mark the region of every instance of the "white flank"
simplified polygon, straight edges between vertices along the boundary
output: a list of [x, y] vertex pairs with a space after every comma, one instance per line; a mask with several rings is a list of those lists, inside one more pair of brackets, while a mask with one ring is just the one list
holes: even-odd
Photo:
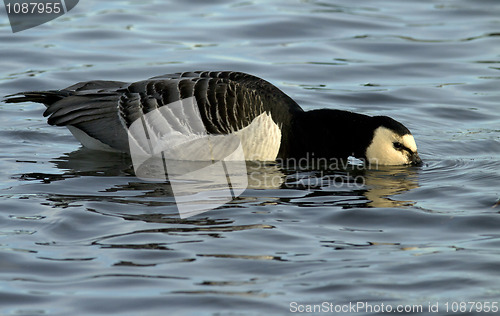
[[242, 144], [245, 160], [250, 161], [272, 161], [276, 159], [281, 145], [281, 136], [282, 136], [280, 127], [274, 122], [270, 114], [264, 112], [253, 120], [248, 126], [234, 133], [234, 134], [238, 136]]
[[111, 152], [119, 152], [118, 150], [114, 149], [108, 145], [105, 144], [100, 141], [99, 140], [89, 136], [88, 134], [81, 130], [73, 126], [69, 125], [66, 126], [76, 139], [85, 147], [90, 149]]

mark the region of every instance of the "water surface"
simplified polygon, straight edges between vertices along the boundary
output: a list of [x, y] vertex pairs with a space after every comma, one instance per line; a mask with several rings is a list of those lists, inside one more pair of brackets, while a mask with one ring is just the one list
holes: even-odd
[[[80, 81], [99, 79], [134, 81], [166, 73], [195, 70], [230, 70], [250, 72], [275, 84], [308, 110], [318, 108], [339, 108], [372, 115], [388, 115], [406, 124], [416, 137], [424, 167], [387, 167], [355, 174], [348, 171], [290, 170], [270, 163], [254, 171], [257, 176], [242, 196], [218, 209], [181, 221], [168, 187], [135, 178], [129, 157], [83, 150], [66, 129], [47, 126], [41, 104], [0, 104], [0, 315], [120, 314], [125, 315], [243, 315], [288, 314], [291, 301], [303, 304], [367, 302], [374, 304], [421, 304], [427, 314], [427, 304], [439, 302], [442, 314], [445, 302], [500, 301], [500, 204], [500, 90], [500, 4], [495, 1], [280, 1], [81, 1], [69, 14], [34, 29], [12, 34], [5, 15], [0, 20], [0, 96], [27, 90], [59, 89]], [[365, 179], [361, 184], [350, 180], [359, 174]], [[277, 183], [261, 181], [265, 178], [280, 179]]]

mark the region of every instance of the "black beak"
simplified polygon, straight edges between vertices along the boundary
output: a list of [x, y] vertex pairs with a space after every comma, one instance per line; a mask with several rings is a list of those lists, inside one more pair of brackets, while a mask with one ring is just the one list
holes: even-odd
[[417, 152], [415, 152], [411, 154], [410, 159], [410, 164], [413, 165], [417, 166], [421, 166], [423, 163]]

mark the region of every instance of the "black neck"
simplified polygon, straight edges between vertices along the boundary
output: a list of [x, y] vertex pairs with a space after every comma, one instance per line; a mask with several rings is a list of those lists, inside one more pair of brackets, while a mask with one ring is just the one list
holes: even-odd
[[292, 134], [290, 138], [290, 143], [288, 156], [296, 158], [306, 157], [347, 159], [350, 155], [361, 159], [366, 159], [366, 149], [369, 145], [373, 137], [373, 121], [372, 117], [347, 111], [324, 109], [305, 112], [297, 113], [292, 124]]

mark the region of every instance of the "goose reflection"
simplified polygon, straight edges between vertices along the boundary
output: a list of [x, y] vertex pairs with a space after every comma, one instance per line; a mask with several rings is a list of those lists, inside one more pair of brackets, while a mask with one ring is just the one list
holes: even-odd
[[415, 205], [413, 201], [394, 200], [393, 197], [419, 187], [418, 182], [418, 169], [413, 167], [397, 167], [385, 166], [377, 170], [368, 170], [365, 175], [367, 189], [364, 195], [370, 202], [366, 205], [372, 207], [383, 208], [407, 206]]
[[354, 207], [361, 207], [384, 208], [407, 206], [413, 205], [415, 201], [396, 200], [395, 196], [419, 187], [418, 182], [418, 168], [405, 166], [379, 166], [373, 169], [359, 168], [355, 166], [351, 167], [331, 170], [287, 170], [286, 180], [281, 184], [280, 188], [287, 188], [306, 189], [311, 191], [307, 198], [329, 195], [344, 197], [336, 203], [335, 199], [333, 205], [347, 208]]
[[[419, 187], [418, 182], [418, 168], [403, 166], [380, 166], [374, 169], [365, 169], [352, 167], [329, 170], [288, 169], [284, 166], [274, 162], [246, 162], [248, 183], [247, 190], [242, 196], [231, 203], [232, 206], [252, 199], [252, 190], [274, 190], [289, 189], [298, 191], [296, 202], [300, 202], [300, 197], [309, 197], [330, 195], [352, 197], [356, 203], [349, 202], [341, 206], [382, 208], [414, 205], [413, 201], [396, 200], [395, 196]], [[151, 198], [172, 197], [174, 193], [168, 181], [157, 182], [141, 180], [136, 177], [130, 158], [126, 155], [94, 151], [83, 148], [79, 150], [66, 154], [52, 161], [57, 168], [64, 171], [64, 175], [59, 174], [52, 177], [53, 181], [62, 180], [69, 177], [90, 176], [108, 177], [119, 176], [128, 180], [107, 189], [108, 192], [132, 191], [141, 192], [136, 198], [145, 197]], [[277, 203], [286, 202], [281, 197], [272, 200]], [[197, 183], [199, 191], [205, 189], [203, 183]], [[46, 179], [51, 179], [50, 175], [42, 175]], [[183, 170], [177, 170], [173, 172], [183, 172]]]

